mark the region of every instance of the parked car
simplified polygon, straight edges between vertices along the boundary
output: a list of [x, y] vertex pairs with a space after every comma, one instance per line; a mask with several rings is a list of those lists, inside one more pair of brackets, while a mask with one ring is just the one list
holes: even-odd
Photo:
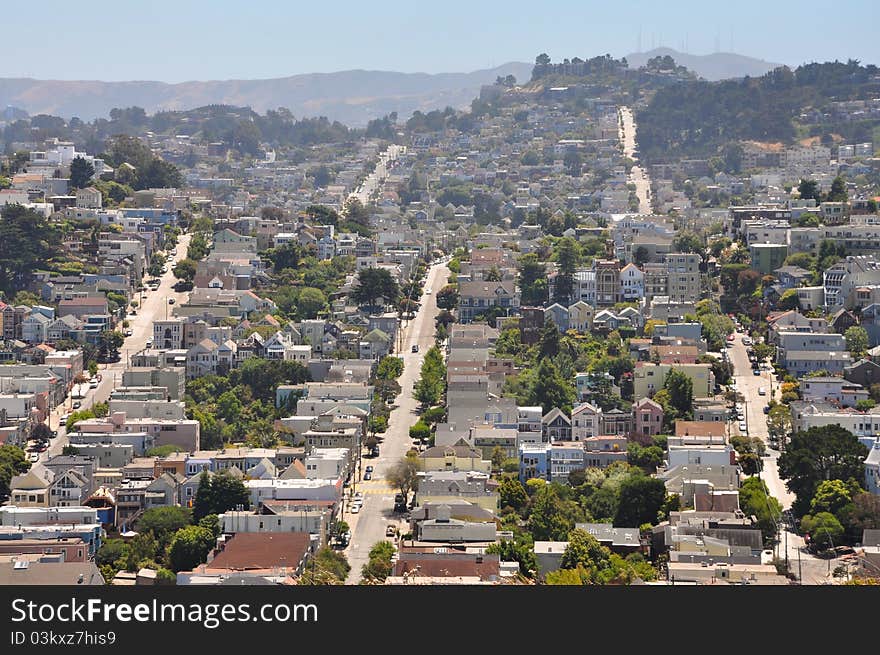
[[360, 512], [361, 506], [359, 505], [355, 505], [351, 506], [350, 511], [352, 514], [356, 514]]
[[74, 401], [72, 405], [73, 409], [79, 409], [81, 406], [81, 402], [77, 400], [78, 401]]
[[368, 473], [372, 473], [374, 469], [372, 465], [367, 465], [365, 469], [366, 472]]
[[175, 304], [175, 299], [173, 298], [169, 298], [168, 300], [168, 304], [171, 305]]
[[762, 396], [766, 395], [766, 388], [764, 387], [760, 387], [758, 390], [758, 394]]
[[363, 477], [363, 481], [367, 481], [372, 479], [372, 473], [368, 472], [366, 472]]
[[34, 452], [30, 454], [28, 458], [31, 463], [35, 463], [39, 461], [39, 457], [40, 457], [39, 453]]
[[386, 528], [386, 537], [394, 537], [396, 533], [396, 529], [394, 525], [389, 524]]
[[747, 431], [747, 424], [743, 421], [741, 421], [738, 426], [740, 431], [741, 432], [746, 433]]
[[412, 344], [411, 352], [413, 353], [417, 353], [419, 352], [419, 348], [418, 344], [414, 344], [413, 346]]

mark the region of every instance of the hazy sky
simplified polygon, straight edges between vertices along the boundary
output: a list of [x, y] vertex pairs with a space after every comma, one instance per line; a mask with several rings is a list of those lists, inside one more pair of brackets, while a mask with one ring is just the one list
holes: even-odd
[[662, 45], [696, 54], [730, 51], [790, 65], [811, 61], [853, 58], [880, 65], [880, 41], [874, 33], [880, 17], [879, 0], [798, 1], [712, 0], [625, 0], [463, 1], [421, 2], [417, 0], [332, 1], [202, 0], [92, 1], [71, 4], [70, 0], [44, 0], [36, 5], [28, 2], [3, 2], [0, 77], [169, 81], [271, 77], [362, 68], [411, 72], [460, 72], [495, 66], [510, 61], [533, 61], [536, 54], [546, 52], [554, 59], [610, 53], [617, 57]]

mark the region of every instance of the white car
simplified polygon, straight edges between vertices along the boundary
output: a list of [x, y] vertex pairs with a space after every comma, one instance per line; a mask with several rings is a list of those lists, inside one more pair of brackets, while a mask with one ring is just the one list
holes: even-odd
[[745, 422], [740, 422], [738, 426], [740, 431], [741, 432], [746, 433], [747, 431], [747, 426]]
[[430, 295], [431, 293], [431, 288], [426, 288], [424, 292], [426, 295]]
[[30, 454], [28, 458], [31, 463], [35, 463], [39, 461], [40, 456], [39, 453], [35, 452]]
[[358, 505], [352, 505], [350, 509], [350, 513], [355, 514], [359, 513], [362, 506]]
[[758, 394], [762, 396], [766, 395], [766, 388], [764, 387], [760, 387], [758, 390]]

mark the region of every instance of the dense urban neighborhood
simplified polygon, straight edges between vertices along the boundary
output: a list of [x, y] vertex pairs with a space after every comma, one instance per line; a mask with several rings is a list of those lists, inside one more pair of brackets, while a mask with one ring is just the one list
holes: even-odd
[[854, 60], [778, 68], [764, 75], [709, 82], [665, 55], [637, 67], [608, 55], [555, 61], [540, 53], [528, 80], [500, 76], [466, 107], [373, 117], [363, 129], [320, 118], [225, 105], [151, 113], [132, 105], [90, 122], [6, 108], [0, 120], [0, 585], [860, 585], [880, 582], [880, 160], [880, 69]]

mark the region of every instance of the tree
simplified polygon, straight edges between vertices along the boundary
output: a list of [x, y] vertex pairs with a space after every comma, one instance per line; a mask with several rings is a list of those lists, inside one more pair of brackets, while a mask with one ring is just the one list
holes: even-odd
[[839, 520], [832, 514], [828, 512], [820, 512], [814, 515], [804, 515], [800, 524], [800, 530], [809, 541], [810, 549], [815, 550], [834, 547], [843, 543], [844, 529]]
[[398, 357], [388, 355], [382, 358], [377, 366], [376, 375], [377, 379], [391, 380], [395, 380], [399, 378], [404, 369], [404, 362]]
[[556, 247], [558, 267], [554, 292], [554, 301], [567, 305], [571, 299], [574, 292], [574, 275], [581, 257], [579, 244], [572, 237], [563, 237], [557, 242]]
[[525, 507], [528, 502], [528, 496], [523, 486], [519, 480], [515, 478], [506, 477], [501, 480], [499, 487], [499, 492], [501, 507], [510, 507], [517, 511], [519, 511]]
[[457, 285], [449, 284], [440, 289], [436, 294], [435, 299], [438, 308], [446, 310], [453, 310], [458, 306], [459, 296]]
[[530, 530], [535, 540], [543, 540], [560, 541], [565, 540], [577, 521], [583, 520], [583, 512], [576, 502], [572, 500], [562, 500], [555, 486], [546, 484], [538, 489], [532, 500], [531, 510], [528, 521]]
[[747, 516], [755, 516], [763, 537], [764, 542], [767, 546], [772, 543], [777, 533], [777, 524], [782, 512], [782, 507], [778, 500], [770, 495], [765, 482], [757, 477], [749, 477], [743, 483], [740, 489], [739, 496], [740, 507]]
[[675, 369], [671, 369], [667, 375], [664, 382], [664, 390], [668, 391], [670, 404], [675, 413], [677, 418], [683, 418], [690, 417], [693, 404], [693, 380], [680, 370]]
[[664, 482], [660, 479], [641, 475], [632, 475], [621, 482], [619, 490], [619, 501], [616, 514], [614, 518], [614, 525], [618, 527], [633, 527], [648, 523], [654, 525], [659, 521], [658, 514], [666, 499], [666, 491]]
[[137, 520], [137, 530], [142, 533], [152, 533], [159, 544], [161, 551], [165, 548], [174, 533], [191, 523], [192, 511], [187, 508], [174, 506], [150, 508]]
[[798, 294], [796, 289], [787, 289], [780, 297], [776, 304], [777, 309], [782, 310], [786, 310], [799, 309], [800, 307]]
[[30, 439], [41, 441], [49, 441], [52, 436], [52, 430], [44, 423], [38, 423], [33, 426], [30, 431]]
[[364, 268], [359, 271], [357, 277], [357, 285], [350, 295], [354, 301], [360, 305], [374, 306], [377, 299], [382, 298], [388, 303], [396, 303], [400, 294], [398, 285], [387, 269], [373, 268]]
[[546, 303], [548, 296], [548, 288], [545, 264], [540, 261], [536, 253], [527, 253], [519, 258], [518, 263], [519, 275], [518, 284], [520, 288], [522, 306], [541, 306]]
[[11, 490], [10, 485], [12, 478], [29, 470], [30, 464], [25, 456], [25, 452], [16, 446], [10, 445], [0, 445], [0, 500], [8, 498]]
[[414, 386], [414, 397], [426, 407], [437, 404], [445, 392], [446, 369], [440, 349], [435, 344], [426, 353], [422, 365], [419, 379]]
[[569, 412], [576, 397], [576, 391], [570, 379], [563, 377], [558, 368], [551, 359], [546, 358], [541, 360], [537, 367], [533, 372], [527, 393], [528, 400], [527, 404], [531, 406], [541, 406], [545, 414], [556, 406], [565, 412]]
[[56, 224], [49, 222], [42, 214], [18, 204], [8, 204], [0, 208], [0, 292], [4, 293], [6, 298], [11, 298], [19, 291], [30, 287], [35, 270], [61, 254], [61, 233]]
[[215, 474], [202, 472], [193, 505], [193, 520], [198, 521], [210, 514], [220, 514], [240, 506], [246, 509], [250, 507], [250, 496], [242, 481], [225, 471]]
[[397, 488], [405, 497], [409, 496], [410, 491], [417, 490], [418, 484], [418, 462], [416, 457], [409, 456], [403, 458], [390, 468], [386, 473], [385, 478], [393, 488]]
[[541, 332], [540, 338], [538, 342], [538, 358], [553, 358], [559, 353], [560, 347], [560, 334], [552, 319], [548, 318]]
[[844, 334], [846, 342], [846, 346], [852, 355], [854, 359], [860, 358], [867, 350], [869, 346], [869, 341], [867, 331], [862, 327], [857, 325], [853, 325], [846, 330]]
[[560, 569], [574, 569], [580, 566], [589, 569], [597, 567], [603, 562], [608, 560], [611, 554], [608, 548], [601, 545], [595, 537], [582, 529], [573, 529], [568, 536], [568, 542], [560, 562]]
[[173, 571], [178, 572], [192, 569], [205, 561], [215, 542], [213, 534], [205, 528], [191, 525], [178, 530], [171, 539], [169, 550], [169, 562]]
[[83, 157], [75, 157], [70, 164], [70, 172], [69, 183], [72, 188], [79, 189], [87, 187], [95, 172], [94, 166]]
[[826, 198], [827, 201], [834, 202], [847, 202], [848, 197], [845, 180], [840, 175], [836, 176], [832, 182], [831, 188]]
[[351, 567], [345, 555], [328, 547], [323, 547], [316, 552], [312, 560], [306, 567], [298, 584], [343, 584], [348, 576]]
[[320, 289], [312, 287], [305, 287], [300, 290], [298, 298], [298, 314], [301, 319], [313, 319], [327, 307], [327, 299], [324, 293]]
[[861, 479], [863, 472], [863, 461], [867, 454], [867, 448], [851, 433], [838, 425], [828, 425], [797, 432], [792, 437], [785, 451], [778, 459], [780, 477], [787, 481], [787, 488], [798, 497], [791, 507], [795, 513], [802, 516], [808, 510], [819, 483], [825, 480], [838, 480]]
[[637, 266], [641, 266], [646, 263], [650, 260], [650, 251], [644, 246], [639, 245], [633, 253], [633, 261]]
[[685, 253], [694, 253], [703, 254], [706, 246], [704, 240], [696, 233], [690, 230], [680, 230], [673, 239], [672, 245], [675, 251]]
[[537, 560], [533, 549], [533, 545], [528, 538], [518, 538], [515, 540], [503, 539], [498, 543], [494, 543], [489, 545], [486, 550], [487, 554], [498, 554], [501, 561], [507, 562], [512, 561], [518, 562], [520, 574], [528, 578], [532, 578], [538, 569]]
[[431, 435], [431, 427], [420, 420], [408, 429], [410, 438], [414, 440], [425, 441], [429, 439]]
[[627, 448], [627, 462], [631, 465], [640, 467], [649, 474], [653, 474], [662, 463], [664, 458], [664, 450], [656, 445], [652, 445], [644, 447], [635, 442], [630, 442]]
[[847, 517], [853, 512], [852, 488], [841, 480], [826, 480], [819, 483], [810, 505], [810, 513], [814, 515], [823, 512], [828, 512], [835, 515], [842, 524]]
[[788, 406], [784, 405], [775, 405], [769, 409], [767, 421], [768, 433], [771, 439], [781, 440], [785, 438], [791, 430], [792, 425], [791, 412]]
[[394, 554], [394, 546], [387, 541], [383, 540], [375, 544], [371, 549], [368, 556], [368, 562], [362, 568], [362, 576], [367, 583], [382, 583], [390, 574], [393, 569], [392, 557]]
[[853, 507], [851, 519], [852, 527], [859, 531], [867, 529], [880, 529], [880, 496], [867, 492], [858, 492], [853, 497]]
[[173, 273], [176, 278], [187, 283], [193, 283], [197, 270], [197, 263], [191, 259], [187, 258], [177, 263], [172, 270]]
[[798, 186], [798, 194], [801, 199], [815, 199], [817, 203], [821, 202], [821, 193], [820, 193], [817, 181], [809, 179], [801, 179]]

